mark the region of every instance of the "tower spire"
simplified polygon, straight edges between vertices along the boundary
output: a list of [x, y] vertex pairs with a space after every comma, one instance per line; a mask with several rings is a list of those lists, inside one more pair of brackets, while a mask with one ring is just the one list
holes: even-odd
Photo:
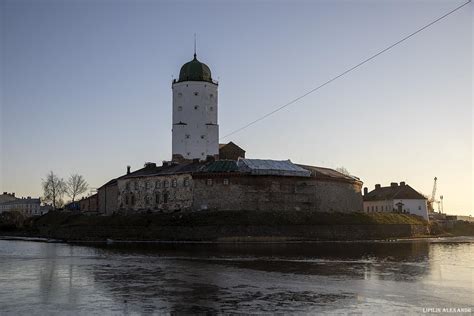
[[196, 33], [194, 33], [194, 58], [195, 60], [197, 55], [196, 52]]

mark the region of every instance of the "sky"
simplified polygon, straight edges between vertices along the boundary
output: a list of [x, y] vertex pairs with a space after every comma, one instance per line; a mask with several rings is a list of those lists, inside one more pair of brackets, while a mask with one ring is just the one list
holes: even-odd
[[[219, 81], [219, 116], [220, 134], [225, 135], [303, 94], [453, 9], [465, 1], [268, 1], [222, 1], [0, 0], [0, 116], [0, 191], [14, 192], [19, 196], [41, 196], [41, 180], [51, 170], [65, 178], [74, 173], [82, 174], [93, 189], [125, 173], [127, 164], [138, 170], [147, 161], [160, 163], [171, 158], [171, 81], [179, 75], [180, 67], [193, 58], [193, 37], [197, 33], [197, 57], [211, 68], [213, 78]], [[248, 158], [289, 159], [294, 162], [334, 168], [342, 166], [361, 179], [370, 190], [376, 185], [404, 181], [423, 194], [431, 195], [434, 176], [438, 178], [438, 195], [444, 195], [444, 211], [451, 214], [474, 215], [472, 123], [472, 41], [473, 4], [469, 4], [460, 10], [352, 72], [279, 112], [221, 142], [233, 141], [244, 149]]]

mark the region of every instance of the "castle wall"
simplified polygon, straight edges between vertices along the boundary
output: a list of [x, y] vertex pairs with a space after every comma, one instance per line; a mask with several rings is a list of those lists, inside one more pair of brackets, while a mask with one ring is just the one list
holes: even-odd
[[216, 176], [194, 176], [194, 189], [193, 210], [207, 209], [212, 210], [230, 210], [297, 211], [302, 210], [336, 212], [362, 211], [363, 207], [361, 191], [362, 184], [359, 182], [327, 181], [314, 178], [269, 176], [254, 176], [246, 175], [230, 176], [226, 175]]
[[189, 209], [192, 205], [193, 193], [193, 180], [189, 174], [177, 174], [173, 175], [163, 175], [118, 179], [118, 209], [123, 212], [126, 211], [172, 211]]

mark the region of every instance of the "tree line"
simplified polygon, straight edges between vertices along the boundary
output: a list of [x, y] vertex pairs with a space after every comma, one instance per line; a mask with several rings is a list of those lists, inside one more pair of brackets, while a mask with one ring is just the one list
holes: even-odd
[[82, 175], [77, 174], [73, 174], [66, 180], [60, 177], [51, 170], [47, 175], [45, 179], [42, 179], [43, 197], [43, 201], [47, 202], [52, 204], [53, 209], [61, 208], [64, 204], [63, 196], [66, 195], [71, 199], [71, 202], [74, 202], [76, 198], [87, 191], [89, 187], [88, 184]]

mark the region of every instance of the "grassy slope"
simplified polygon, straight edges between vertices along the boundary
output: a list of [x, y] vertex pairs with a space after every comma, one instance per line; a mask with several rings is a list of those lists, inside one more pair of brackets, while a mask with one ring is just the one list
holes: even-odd
[[403, 214], [381, 213], [365, 214], [367, 213], [333, 213], [311, 212], [281, 212], [277, 211], [271, 212], [263, 212], [247, 211], [233, 212], [227, 211], [225, 212], [205, 212], [183, 213], [161, 214], [141, 214], [125, 216], [91, 216], [64, 214], [52, 212], [39, 218], [35, 221], [35, 226], [80, 226], [84, 225], [125, 227], [126, 226], [192, 226], [227, 225], [253, 225], [272, 226], [295, 225], [349, 225], [372, 224], [410, 224], [427, 225], [427, 223], [418, 217]]

